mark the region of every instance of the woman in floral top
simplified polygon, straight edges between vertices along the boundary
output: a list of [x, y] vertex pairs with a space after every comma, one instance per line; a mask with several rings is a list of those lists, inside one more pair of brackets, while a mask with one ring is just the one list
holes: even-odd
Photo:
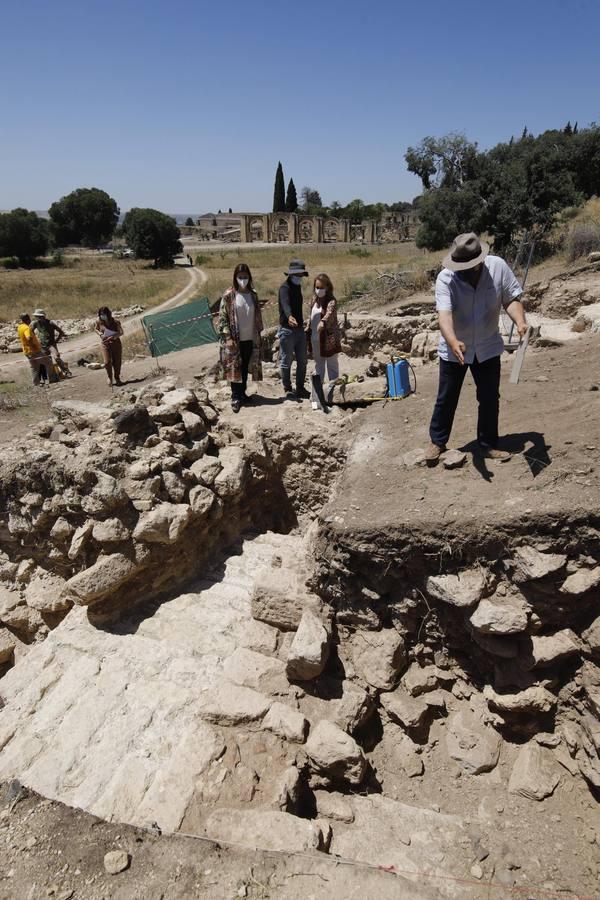
[[339, 353], [341, 349], [341, 338], [336, 309], [337, 304], [333, 291], [333, 285], [327, 274], [323, 273], [316, 276], [314, 283], [314, 290], [310, 316], [309, 345], [315, 364], [315, 372], [324, 383], [326, 369], [329, 382], [335, 381], [339, 376]]
[[221, 362], [224, 378], [231, 383], [231, 400], [233, 412], [238, 413], [242, 405], [247, 405], [253, 401], [246, 393], [248, 374], [252, 375], [253, 380], [258, 381], [262, 380], [262, 368], [260, 358], [261, 334], [263, 327], [261, 312], [257, 294], [253, 287], [252, 276], [248, 265], [241, 263], [234, 269], [232, 286], [222, 296], [219, 314], [219, 331], [221, 339]]

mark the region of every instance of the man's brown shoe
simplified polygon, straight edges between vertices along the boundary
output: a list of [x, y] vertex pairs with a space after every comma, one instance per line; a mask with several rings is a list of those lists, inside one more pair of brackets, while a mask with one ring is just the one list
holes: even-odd
[[425, 451], [425, 458], [427, 466], [434, 466], [439, 460], [443, 452], [445, 452], [446, 448], [445, 446], [440, 446], [431, 442]]
[[486, 446], [480, 444], [482, 455], [486, 458], [500, 461], [505, 462], [511, 459], [511, 455], [509, 452]]

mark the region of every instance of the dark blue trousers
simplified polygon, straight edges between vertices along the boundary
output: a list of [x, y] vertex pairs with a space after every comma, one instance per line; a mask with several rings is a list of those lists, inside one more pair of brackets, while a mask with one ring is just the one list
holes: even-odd
[[430, 440], [438, 446], [445, 446], [449, 441], [455, 414], [467, 368], [470, 369], [475, 383], [478, 406], [477, 440], [481, 443], [493, 448], [497, 445], [498, 437], [500, 365], [500, 355], [481, 363], [475, 358], [472, 364], [464, 365], [439, 359], [439, 384], [438, 393], [430, 425]]

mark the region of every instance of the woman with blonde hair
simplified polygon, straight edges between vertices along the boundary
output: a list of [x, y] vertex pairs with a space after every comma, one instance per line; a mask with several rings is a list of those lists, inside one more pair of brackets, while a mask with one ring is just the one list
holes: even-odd
[[231, 383], [231, 404], [234, 412], [238, 413], [242, 405], [249, 405], [253, 400], [246, 393], [248, 374], [252, 375], [253, 380], [262, 381], [262, 367], [260, 358], [261, 336], [263, 325], [259, 301], [253, 286], [251, 270], [246, 263], [239, 263], [234, 270], [232, 286], [226, 290], [221, 299], [219, 315], [219, 332], [221, 339], [221, 362], [224, 378]]
[[315, 372], [324, 383], [326, 370], [329, 382], [335, 381], [339, 376], [339, 360], [338, 356], [341, 351], [341, 337], [337, 315], [337, 304], [331, 280], [324, 272], [315, 277], [313, 296], [310, 315], [309, 344], [315, 365]]

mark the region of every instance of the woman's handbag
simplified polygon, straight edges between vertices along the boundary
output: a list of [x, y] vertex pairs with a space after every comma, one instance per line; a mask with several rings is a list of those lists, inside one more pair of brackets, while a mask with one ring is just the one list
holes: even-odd
[[327, 327], [320, 332], [320, 353], [322, 357], [327, 358], [331, 357], [341, 352], [341, 341], [339, 329], [334, 327], [331, 331]]

